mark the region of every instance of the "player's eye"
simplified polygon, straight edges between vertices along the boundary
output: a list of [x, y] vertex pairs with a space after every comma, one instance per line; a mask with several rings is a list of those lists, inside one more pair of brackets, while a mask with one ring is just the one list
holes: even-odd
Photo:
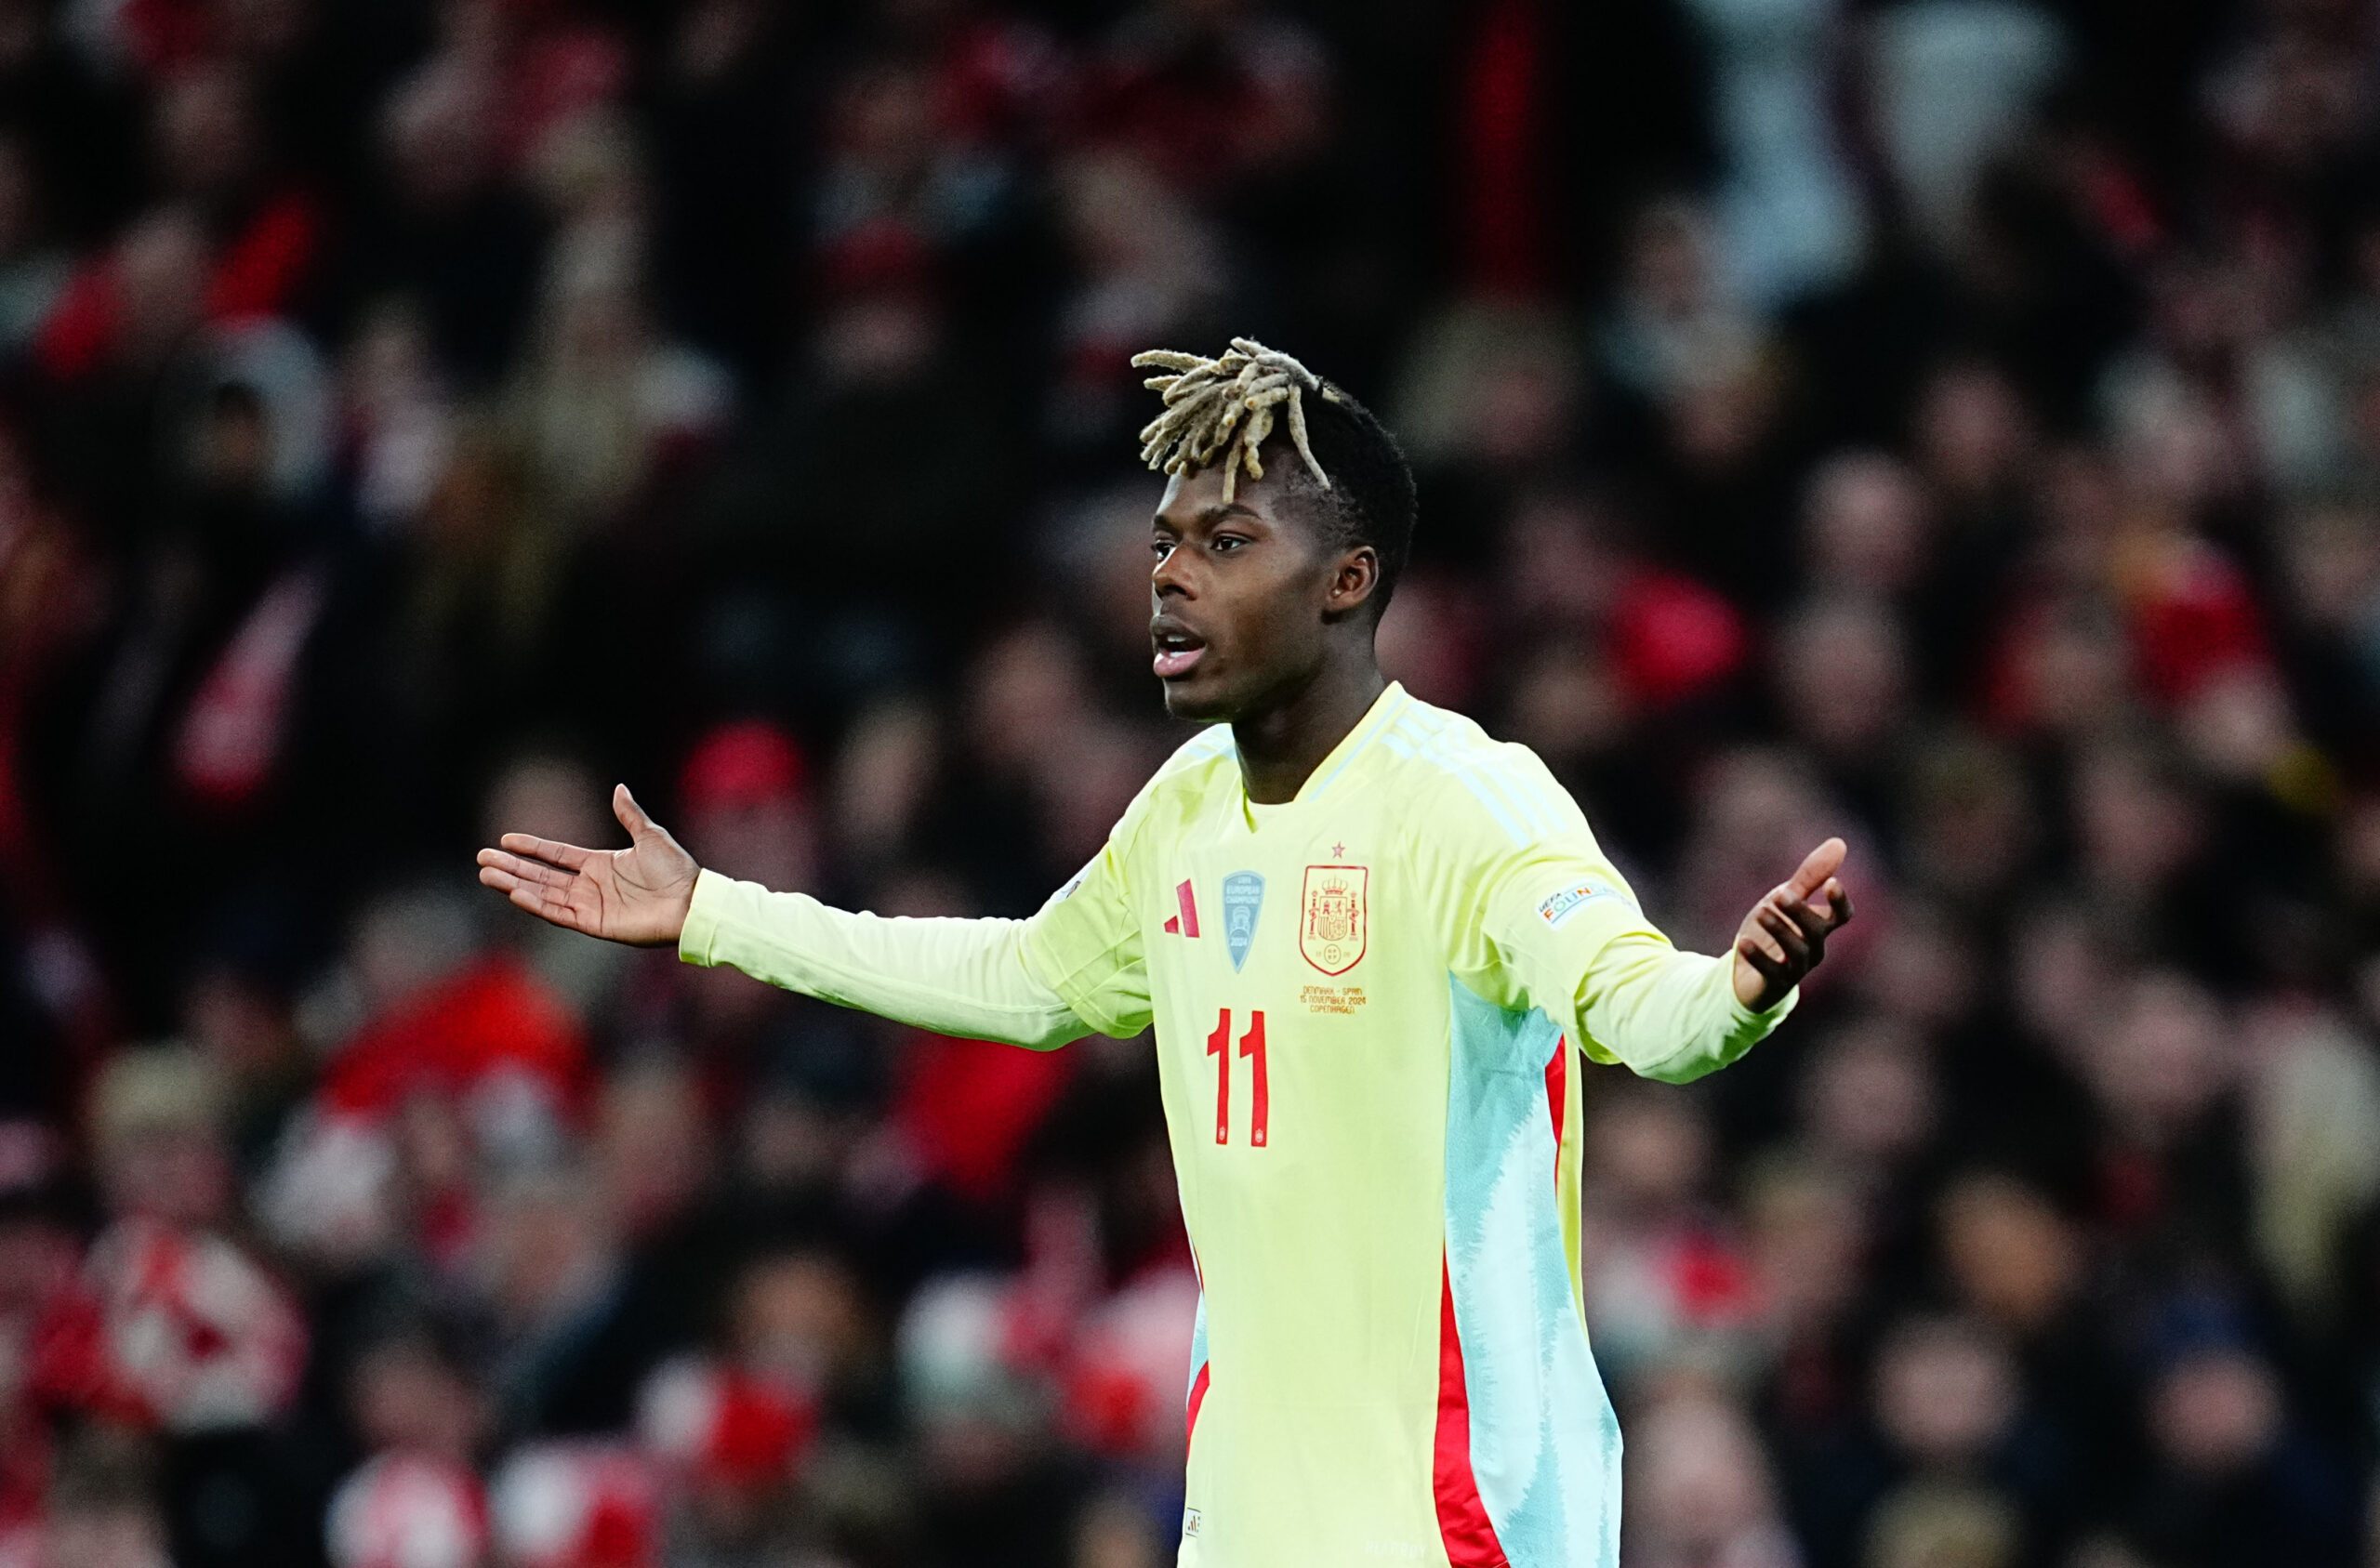
[[1157, 560], [1162, 561], [1170, 554], [1175, 546], [1174, 542], [1163, 539], [1156, 539], [1151, 542], [1150, 547], [1153, 555]]
[[1226, 552], [1237, 549], [1249, 542], [1246, 538], [1233, 534], [1220, 534], [1213, 539], [1211, 547], [1218, 552]]

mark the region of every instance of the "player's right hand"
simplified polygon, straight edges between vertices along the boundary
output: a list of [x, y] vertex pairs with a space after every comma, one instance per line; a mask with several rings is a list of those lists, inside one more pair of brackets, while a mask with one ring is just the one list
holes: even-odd
[[558, 926], [632, 945], [676, 944], [683, 929], [700, 868], [684, 849], [640, 809], [625, 784], [619, 784], [613, 797], [614, 811], [632, 841], [627, 850], [595, 850], [520, 834], [504, 834], [499, 848], [481, 850], [477, 857], [481, 883], [504, 892], [514, 904]]

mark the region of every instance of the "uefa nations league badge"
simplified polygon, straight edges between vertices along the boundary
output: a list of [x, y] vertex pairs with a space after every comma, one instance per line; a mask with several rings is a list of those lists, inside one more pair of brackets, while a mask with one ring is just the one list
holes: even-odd
[[1236, 971], [1240, 970], [1250, 951], [1263, 896], [1264, 878], [1253, 872], [1242, 871], [1226, 876], [1222, 885], [1222, 900], [1227, 949]]

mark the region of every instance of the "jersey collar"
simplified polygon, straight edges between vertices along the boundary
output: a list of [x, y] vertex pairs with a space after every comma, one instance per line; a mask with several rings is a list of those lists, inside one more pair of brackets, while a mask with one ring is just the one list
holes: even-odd
[[[1398, 681], [1390, 680], [1363, 718], [1318, 764], [1288, 804], [1296, 806], [1307, 803], [1329, 788], [1346, 768], [1412, 701]], [[1242, 802], [1246, 805], [1246, 784], [1242, 776]]]

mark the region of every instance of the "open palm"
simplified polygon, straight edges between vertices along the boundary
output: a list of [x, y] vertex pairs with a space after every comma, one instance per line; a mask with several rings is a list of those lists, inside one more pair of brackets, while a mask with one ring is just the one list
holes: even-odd
[[477, 857], [481, 883], [504, 892], [514, 904], [556, 925], [635, 946], [676, 943], [683, 927], [700, 868], [681, 846], [645, 814], [624, 784], [615, 787], [613, 810], [632, 841], [627, 850], [592, 850], [520, 834], [504, 834], [499, 848], [481, 850]]

